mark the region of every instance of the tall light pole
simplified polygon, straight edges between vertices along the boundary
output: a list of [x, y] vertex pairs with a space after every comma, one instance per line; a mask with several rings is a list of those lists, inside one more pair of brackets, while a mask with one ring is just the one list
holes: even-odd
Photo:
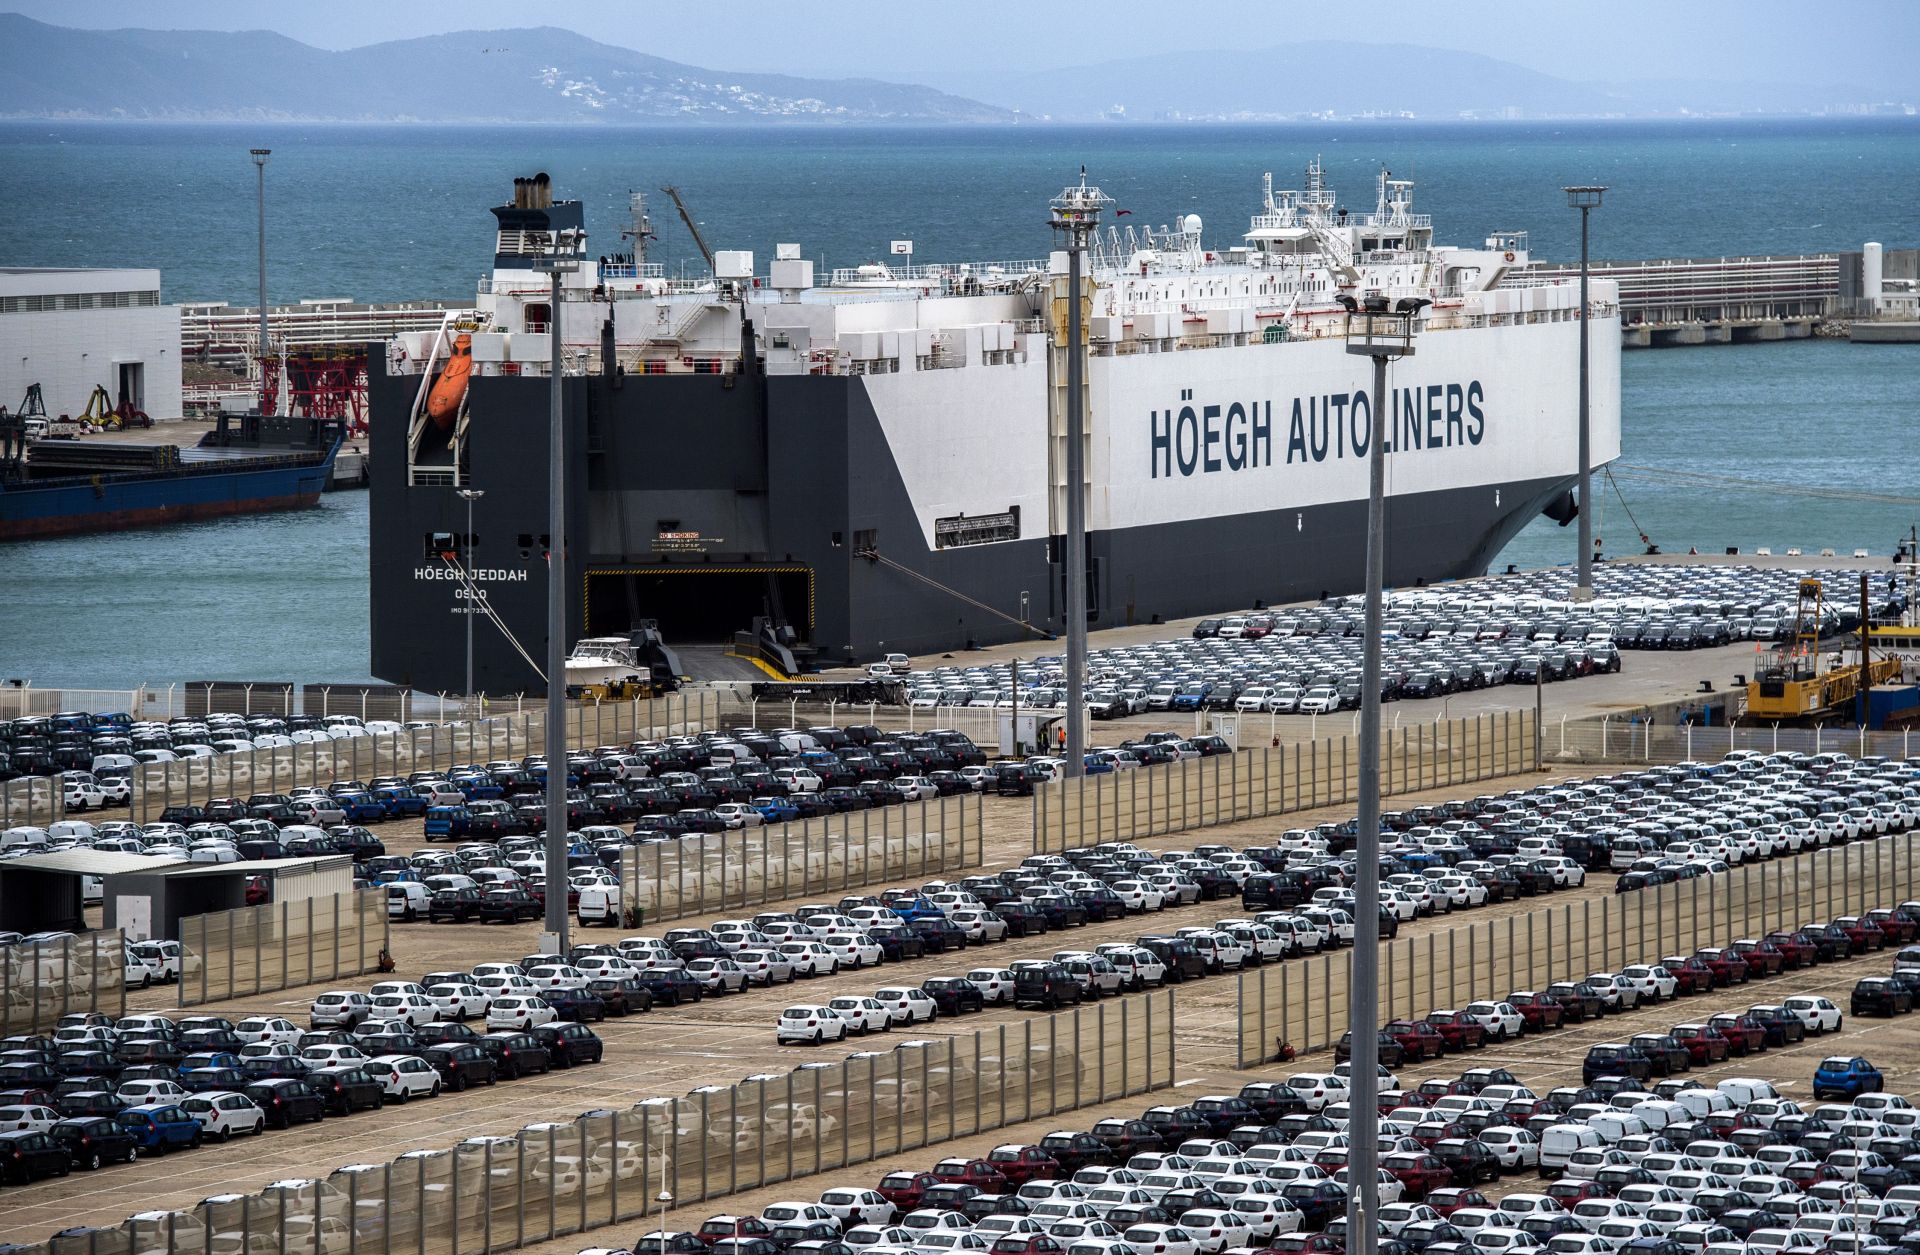
[[466, 649], [465, 686], [467, 718], [474, 716], [474, 618], [477, 612], [477, 599], [479, 591], [473, 575], [473, 502], [485, 495], [484, 490], [467, 488], [456, 490], [466, 502], [466, 529], [462, 546], [465, 569], [465, 591], [467, 595], [465, 645]]
[[533, 268], [551, 273], [548, 333], [550, 338], [548, 620], [547, 660], [545, 892], [545, 930], [553, 937], [558, 954], [568, 954], [567, 871], [568, 833], [565, 657], [567, 653], [566, 617], [567, 555], [565, 532], [565, 498], [566, 476], [563, 395], [562, 322], [563, 276], [579, 268], [581, 240], [573, 231], [553, 232], [550, 252], [537, 258]]
[[257, 172], [257, 213], [259, 332], [258, 355], [261, 372], [261, 408], [264, 415], [268, 391], [267, 371], [270, 348], [268, 313], [266, 231], [264, 188], [264, 172], [271, 150], [266, 148], [252, 148], [249, 153]]
[[1084, 773], [1086, 711], [1084, 690], [1087, 655], [1087, 591], [1084, 448], [1084, 332], [1082, 308], [1082, 264], [1089, 237], [1096, 231], [1101, 208], [1113, 202], [1096, 187], [1088, 187], [1083, 166], [1079, 185], [1066, 187], [1051, 203], [1050, 226], [1064, 238], [1069, 262], [1065, 429], [1066, 445], [1065, 625], [1067, 636], [1066, 714], [1067, 730], [1065, 775], [1076, 778]]
[[1355, 853], [1355, 931], [1350, 993], [1349, 1187], [1346, 1250], [1361, 1255], [1373, 1255], [1377, 1249], [1378, 1153], [1378, 1027], [1381, 672], [1385, 534], [1384, 521], [1385, 438], [1388, 431], [1386, 381], [1388, 362], [1413, 355], [1414, 323], [1427, 298], [1402, 298], [1390, 307], [1387, 297], [1370, 293], [1360, 305], [1345, 295], [1347, 353], [1372, 358], [1371, 424], [1368, 439], [1369, 473], [1359, 779]]
[[1569, 207], [1579, 209], [1581, 222], [1578, 429], [1578, 553], [1576, 585], [1573, 600], [1586, 603], [1592, 599], [1592, 521], [1589, 404], [1590, 331], [1589, 324], [1589, 220], [1591, 211], [1600, 206], [1605, 186], [1569, 186], [1562, 189], [1567, 193]]

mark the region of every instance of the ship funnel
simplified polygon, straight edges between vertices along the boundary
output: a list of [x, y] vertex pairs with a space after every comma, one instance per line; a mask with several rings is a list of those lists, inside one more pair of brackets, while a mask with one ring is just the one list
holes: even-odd
[[533, 180], [533, 208], [548, 208], [552, 206], [551, 191], [551, 182], [546, 172], [538, 172]]
[[528, 199], [527, 180], [521, 177], [516, 177], [513, 181], [513, 196], [512, 203], [515, 208], [526, 208]]

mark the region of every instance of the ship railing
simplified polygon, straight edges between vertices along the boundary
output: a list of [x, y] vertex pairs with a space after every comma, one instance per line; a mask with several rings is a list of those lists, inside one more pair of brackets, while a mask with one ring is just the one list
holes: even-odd
[[599, 276], [603, 279], [665, 279], [665, 267], [659, 263], [600, 263], [598, 267]]
[[857, 267], [838, 267], [829, 272], [828, 286], [869, 287], [887, 283], [949, 285], [963, 285], [969, 281], [985, 284], [1017, 283], [1033, 277], [1043, 277], [1049, 273], [1049, 261], [1044, 258], [1006, 261], [949, 263], [895, 264], [880, 262], [867, 263]]

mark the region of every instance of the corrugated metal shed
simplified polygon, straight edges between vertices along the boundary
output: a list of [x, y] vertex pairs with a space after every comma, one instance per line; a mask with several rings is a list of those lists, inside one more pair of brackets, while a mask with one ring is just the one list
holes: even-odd
[[84, 878], [160, 872], [185, 864], [183, 860], [130, 854], [115, 851], [71, 850], [0, 861], [0, 920], [5, 920], [9, 929], [24, 932], [58, 929], [79, 932], [86, 928], [82, 883]]

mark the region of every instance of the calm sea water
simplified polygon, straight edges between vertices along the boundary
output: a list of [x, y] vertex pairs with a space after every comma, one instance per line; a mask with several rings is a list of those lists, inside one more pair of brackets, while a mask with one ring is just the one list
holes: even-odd
[[[464, 298], [490, 263], [491, 205], [505, 198], [513, 176], [543, 169], [586, 206], [597, 247], [613, 252], [630, 190], [679, 185], [713, 246], [753, 248], [764, 259], [784, 240], [830, 266], [881, 258], [891, 239], [912, 238], [921, 261], [1044, 256], [1046, 200], [1085, 165], [1135, 223], [1201, 213], [1211, 244], [1230, 241], [1256, 206], [1263, 170], [1287, 188], [1316, 153], [1345, 203], [1366, 208], [1380, 167], [1417, 180], [1417, 207], [1435, 214], [1441, 241], [1473, 242], [1493, 230], [1529, 229], [1537, 257], [1576, 255], [1577, 223], [1558, 188], [1570, 182], [1611, 186], [1593, 229], [1596, 257], [1697, 256], [1920, 245], [1920, 124], [1897, 120], [1859, 123], [781, 131], [159, 126], [0, 124], [0, 169], [10, 196], [0, 264], [159, 266], [167, 299], [252, 301], [255, 285], [252, 145], [275, 150], [269, 167], [270, 299], [328, 298]], [[1667, 551], [1762, 545], [1885, 551], [1915, 518], [1912, 506], [1805, 496], [1809, 487], [1913, 497], [1920, 482], [1920, 348], [1798, 343], [1628, 353], [1623, 366], [1626, 464], [1717, 478], [1679, 482], [1619, 474], [1622, 500], [1607, 489], [1597, 530], [1614, 554], [1637, 550], [1639, 529]], [[347, 681], [367, 678], [366, 496], [340, 493], [310, 512], [7, 547], [0, 599], [0, 676], [46, 686], [116, 686], [197, 676]], [[1575, 533], [1541, 520], [1520, 535], [1501, 560], [1534, 567], [1572, 559]], [[674, 265], [694, 252], [665, 198], [654, 194], [655, 257]]]

